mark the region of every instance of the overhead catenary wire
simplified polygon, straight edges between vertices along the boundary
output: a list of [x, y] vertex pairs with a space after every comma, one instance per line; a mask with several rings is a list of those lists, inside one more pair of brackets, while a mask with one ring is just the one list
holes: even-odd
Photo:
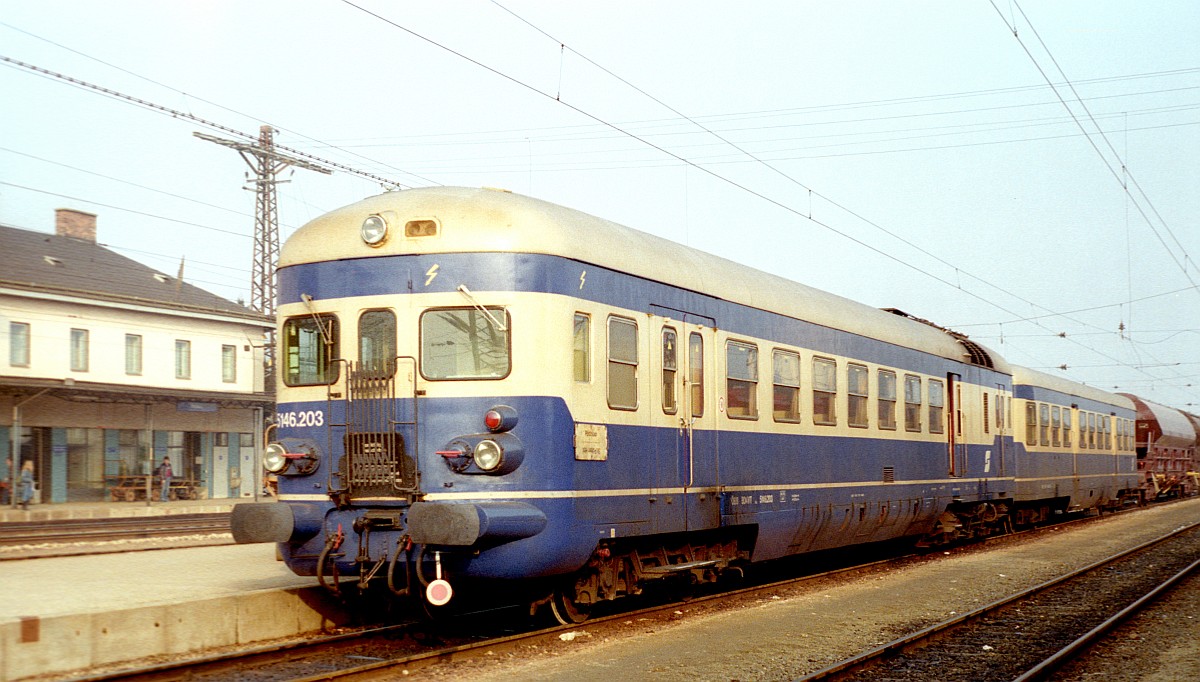
[[[550, 99], [603, 126], [612, 129], [678, 161], [738, 189], [811, 222], [880, 255], [1008, 313], [1015, 314], [998, 303], [969, 290], [961, 288], [954, 282], [930, 272], [849, 234], [825, 222], [712, 170], [562, 99], [559, 94], [545, 91], [406, 27], [376, 12], [348, 0], [342, 0], [343, 3], [433, 46], [452, 54], [540, 96]], [[957, 267], [934, 254], [896, 235], [864, 217], [817, 193], [821, 198], [849, 214], [936, 260], [958, 271]], [[975, 280], [1035, 307], [1048, 309], [974, 275], [966, 273]], [[1089, 347], [1073, 339], [1067, 340], [1107, 359], [1121, 361], [1097, 349]], [[813, 193], [812, 189], [782, 173], [788, 180]], [[731, 146], [750, 157], [755, 156], [729, 141]], [[566, 44], [543, 32], [547, 37], [565, 48]], [[781, 172], [764, 161], [758, 161], [774, 171]], [[720, 135], [707, 131], [720, 139]]]

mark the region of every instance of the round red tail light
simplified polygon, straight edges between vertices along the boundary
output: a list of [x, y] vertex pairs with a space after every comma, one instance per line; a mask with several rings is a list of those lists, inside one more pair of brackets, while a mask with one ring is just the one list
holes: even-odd
[[493, 433], [503, 432], [508, 431], [515, 427], [518, 421], [518, 416], [516, 411], [511, 407], [504, 405], [500, 405], [494, 407], [486, 413], [484, 419], [486, 428]]

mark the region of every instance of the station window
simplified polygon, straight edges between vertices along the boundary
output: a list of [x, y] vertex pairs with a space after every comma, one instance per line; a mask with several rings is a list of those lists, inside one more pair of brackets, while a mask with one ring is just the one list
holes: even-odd
[[236, 383], [237, 379], [236, 372], [237, 365], [236, 350], [236, 345], [222, 345], [221, 363], [222, 373], [222, 381], [225, 383]]
[[339, 374], [338, 365], [334, 360], [338, 357], [339, 327], [337, 318], [331, 315], [305, 315], [289, 319], [284, 322], [281, 342], [284, 367], [284, 383], [289, 386], [326, 385], [336, 382]]
[[191, 379], [191, 342], [188, 340], [175, 340], [175, 378], [180, 379]]
[[1037, 445], [1037, 406], [1035, 402], [1031, 401], [1025, 402], [1026, 408], [1025, 420], [1026, 436], [1025, 441], [1027, 445]]
[[71, 329], [70, 334], [70, 369], [74, 371], [87, 372], [89, 367], [89, 331], [82, 329]]
[[775, 421], [781, 422], [796, 423], [800, 422], [800, 357], [797, 353], [775, 349], [773, 353], [773, 413]]
[[142, 375], [143, 356], [142, 352], [143, 336], [134, 334], [125, 334], [125, 373], [128, 375]]
[[897, 428], [896, 414], [897, 394], [897, 378], [894, 371], [880, 369], [878, 373], [878, 425], [880, 429], [893, 430]]
[[396, 348], [396, 316], [391, 310], [368, 310], [359, 317], [359, 369], [390, 375], [395, 372]]
[[607, 382], [608, 403], [611, 408], [623, 410], [636, 410], [638, 406], [637, 385], [638, 354], [637, 325], [635, 321], [624, 318], [610, 317], [608, 323], [608, 361]]
[[1054, 447], [1060, 447], [1061, 415], [1061, 408], [1058, 406], [1051, 406], [1051, 445]]
[[921, 377], [913, 375], [905, 375], [904, 380], [905, 404], [905, 421], [906, 431], [917, 432], [922, 430], [920, 416], [923, 399]]
[[507, 311], [500, 307], [430, 309], [422, 313], [420, 320], [421, 352], [421, 375], [430, 380], [492, 380], [505, 378], [511, 370], [511, 353], [509, 345], [511, 325]]
[[869, 369], [863, 365], [849, 364], [847, 375], [848, 409], [848, 426], [864, 428], [869, 425], [868, 405], [869, 391], [868, 383], [869, 377]]
[[691, 415], [696, 418], [704, 415], [704, 344], [702, 334], [693, 331], [689, 336], [688, 361], [689, 384], [691, 408]]
[[662, 401], [663, 411], [668, 414], [675, 414], [677, 410], [677, 403], [676, 380], [678, 364], [677, 339], [677, 333], [675, 329], [666, 326], [662, 333]]
[[[929, 429], [930, 433], [944, 433], [944, 385], [941, 380], [931, 379], [929, 382], [929, 408], [928, 412], [929, 420]], [[960, 420], [959, 425], [959, 435], [962, 435], [961, 431], [962, 427]]]
[[574, 380], [578, 382], [589, 382], [591, 378], [590, 371], [591, 367], [590, 350], [590, 315], [575, 312], [573, 322], [573, 372]]
[[813, 358], [813, 420], [815, 424], [824, 425], [836, 425], [837, 421], [836, 408], [836, 393], [837, 389], [836, 372], [836, 363], [833, 359], [819, 358]]
[[727, 345], [726, 369], [727, 375], [727, 413], [730, 418], [757, 419], [757, 395], [758, 372], [757, 347], [743, 342], [729, 341]]
[[10, 322], [10, 350], [9, 365], [16, 367], [28, 367], [30, 363], [30, 333], [31, 327], [29, 323], [17, 322]]

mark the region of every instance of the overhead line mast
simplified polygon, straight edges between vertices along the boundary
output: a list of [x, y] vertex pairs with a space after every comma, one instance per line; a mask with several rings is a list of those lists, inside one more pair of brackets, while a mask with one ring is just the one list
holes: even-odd
[[256, 207], [250, 308], [270, 316], [275, 313], [277, 283], [275, 270], [279, 253], [279, 236], [276, 185], [289, 180], [278, 180], [278, 173], [290, 166], [327, 174], [333, 173], [330, 169], [275, 150], [273, 139], [274, 129], [269, 125], [260, 126], [260, 135], [257, 143], [243, 142], [221, 138], [198, 132], [193, 133], [196, 137], [237, 150], [253, 172], [253, 179], [246, 177], [252, 185], [244, 188], [256, 192]]

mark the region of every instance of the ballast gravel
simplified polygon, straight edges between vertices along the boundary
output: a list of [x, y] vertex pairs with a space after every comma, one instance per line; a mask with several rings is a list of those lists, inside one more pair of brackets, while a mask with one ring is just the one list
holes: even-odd
[[[406, 679], [492, 680], [498, 679], [547, 680], [792, 680], [914, 631], [1086, 565], [1200, 519], [1200, 499], [1191, 499], [1090, 521], [1085, 524], [1056, 527], [988, 543], [950, 549], [847, 577], [833, 576], [782, 589], [768, 597], [735, 599], [681, 606], [672, 616], [577, 627], [576, 635], [546, 646], [414, 671]], [[1174, 596], [1175, 610], [1137, 621], [1126, 634], [1109, 637], [1107, 652], [1093, 670], [1083, 661], [1071, 674], [1071, 680], [1183, 680], [1200, 679], [1200, 581], [1192, 580]]]

